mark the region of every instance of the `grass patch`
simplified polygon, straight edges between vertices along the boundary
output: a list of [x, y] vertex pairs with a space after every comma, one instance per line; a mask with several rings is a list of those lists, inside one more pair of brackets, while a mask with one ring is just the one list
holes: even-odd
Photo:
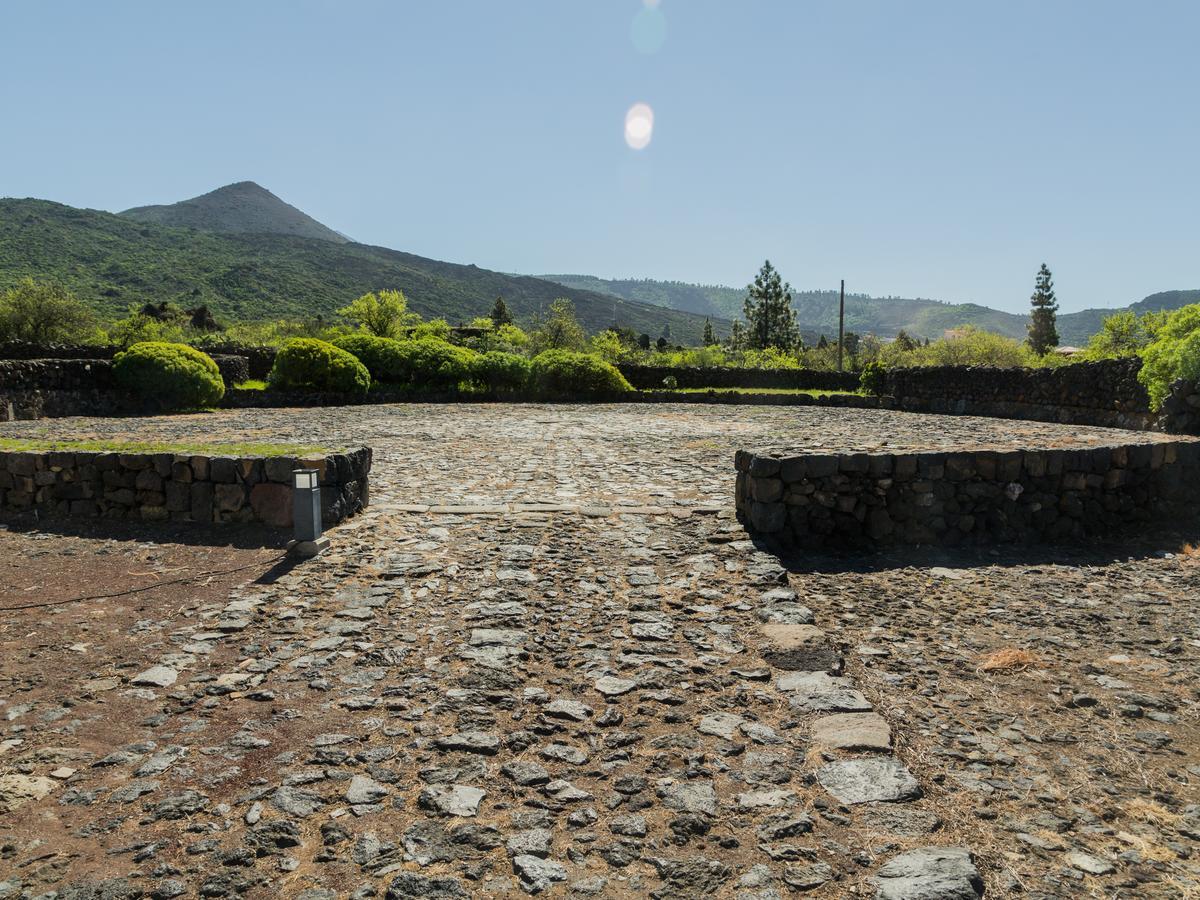
[[1039, 660], [1034, 654], [1027, 650], [1016, 648], [1004, 648], [993, 652], [984, 657], [977, 667], [979, 671], [988, 672], [1019, 672], [1040, 664]]
[[237, 384], [233, 387], [237, 390], [264, 391], [268, 388], [267, 381], [251, 379]]
[[301, 445], [256, 443], [186, 443], [142, 442], [107, 440], [63, 440], [28, 438], [0, 438], [0, 452], [109, 452], [133, 454], [171, 453], [176, 454], [243, 457], [269, 457], [284, 456], [306, 458], [321, 456], [338, 451], [327, 448]]

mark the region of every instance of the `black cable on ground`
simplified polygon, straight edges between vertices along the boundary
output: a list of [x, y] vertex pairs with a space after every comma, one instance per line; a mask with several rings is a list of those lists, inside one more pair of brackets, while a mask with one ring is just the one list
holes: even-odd
[[7, 607], [0, 607], [0, 613], [57, 606], [102, 599], [111, 599], [148, 591], [163, 587], [196, 581], [203, 577], [226, 575], [263, 565], [277, 563], [288, 557], [284, 555], [267, 561], [257, 561], [229, 569], [203, 571], [190, 576], [164, 581], [112, 593], [77, 597], [65, 600], [36, 603]]

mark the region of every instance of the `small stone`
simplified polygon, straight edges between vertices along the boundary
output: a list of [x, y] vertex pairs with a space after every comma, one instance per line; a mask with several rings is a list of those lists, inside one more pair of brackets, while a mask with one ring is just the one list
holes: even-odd
[[717, 796], [712, 782], [697, 781], [677, 784], [660, 784], [659, 795], [667, 807], [683, 812], [702, 813], [708, 815], [715, 815], [717, 811]]
[[478, 788], [462, 785], [452, 785], [448, 787], [439, 785], [432, 785], [423, 790], [418, 799], [418, 807], [444, 816], [473, 817], [478, 812], [479, 806], [487, 792]]
[[850, 805], [878, 801], [895, 801], [915, 799], [921, 796], [920, 786], [907, 769], [897, 760], [889, 758], [843, 760], [827, 764], [816, 771], [816, 778], [823, 788], [841, 802]]
[[568, 876], [565, 867], [559, 863], [531, 855], [520, 855], [513, 858], [513, 868], [520, 880], [522, 888], [531, 893], [538, 893], [551, 887], [555, 883], [565, 881]]
[[830, 749], [888, 752], [891, 745], [891, 734], [889, 724], [878, 714], [872, 713], [848, 713], [833, 715], [819, 719], [812, 725], [811, 740], [813, 744]]
[[834, 675], [841, 671], [842, 663], [841, 656], [830, 643], [825, 632], [813, 625], [770, 622], [760, 626], [759, 630], [767, 645], [761, 653], [767, 663], [776, 668], [791, 671], [827, 672]]
[[592, 708], [580, 702], [571, 700], [557, 700], [546, 704], [542, 711], [544, 715], [553, 718], [565, 719], [580, 722], [584, 721], [593, 714]]
[[594, 689], [605, 696], [619, 696], [629, 692], [636, 688], [636, 682], [628, 679], [624, 679], [612, 676], [603, 676], [596, 681], [593, 685]]
[[1074, 868], [1080, 871], [1097, 876], [1109, 874], [1115, 871], [1115, 866], [1111, 863], [1086, 853], [1076, 851], [1068, 853], [1066, 857], [1067, 862]]
[[437, 739], [434, 746], [442, 750], [476, 753], [486, 755], [493, 755], [499, 750], [500, 740], [497, 735], [483, 732], [464, 732]]
[[968, 849], [955, 847], [916, 849], [895, 857], [879, 869], [875, 876], [877, 900], [976, 900], [983, 896], [984, 886]]
[[354, 775], [345, 794], [346, 801], [353, 805], [360, 805], [373, 803], [388, 795], [390, 789], [366, 776], [360, 775]]
[[742, 717], [728, 713], [715, 713], [704, 716], [697, 727], [698, 731], [702, 733], [722, 737], [727, 740], [731, 740], [745, 721]]
[[175, 669], [165, 666], [155, 666], [137, 675], [131, 680], [131, 684], [143, 686], [168, 687], [174, 684], [178, 677], [178, 673]]
[[536, 828], [517, 832], [510, 836], [506, 844], [507, 853], [511, 856], [530, 855], [544, 858], [548, 856], [551, 848], [552, 840], [552, 833], [547, 829]]
[[760, 791], [740, 793], [737, 797], [737, 804], [739, 812], [747, 812], [763, 808], [774, 808], [791, 804], [795, 802], [796, 796], [793, 792], [788, 790], [778, 789], [774, 790]]
[[0, 812], [10, 812], [28, 803], [44, 798], [54, 790], [56, 782], [49, 778], [39, 777], [32, 777], [16, 774], [0, 776]]
[[549, 772], [543, 767], [535, 762], [522, 760], [515, 760], [505, 764], [501, 768], [501, 773], [520, 786], [531, 786], [547, 784], [550, 780]]

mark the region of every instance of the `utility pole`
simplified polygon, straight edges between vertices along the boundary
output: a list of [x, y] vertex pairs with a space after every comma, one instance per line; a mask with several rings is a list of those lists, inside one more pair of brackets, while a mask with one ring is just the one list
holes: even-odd
[[841, 281], [839, 307], [838, 353], [838, 369], [839, 373], [843, 371], [843, 354], [844, 332], [844, 306], [845, 296], [844, 287], [845, 283], [843, 278]]

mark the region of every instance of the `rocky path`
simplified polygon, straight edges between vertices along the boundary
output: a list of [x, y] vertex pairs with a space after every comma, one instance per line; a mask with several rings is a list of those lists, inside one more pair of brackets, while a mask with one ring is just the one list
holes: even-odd
[[[1196, 614], [1190, 604], [1200, 572], [1188, 556], [1041, 560], [955, 557], [943, 560], [781, 561], [753, 547], [731, 516], [733, 446], [811, 426], [794, 411], [654, 408], [406, 408], [219, 414], [228, 439], [304, 434], [376, 447], [373, 507], [336, 530], [329, 554], [287, 570], [262, 561], [233, 589], [172, 595], [171, 602], [104, 601], [112, 626], [103, 641], [89, 603], [0, 616], [4, 682], [0, 690], [0, 896], [125, 897], [464, 897], [551, 896], [972, 898], [986, 896], [1184, 896], [1198, 884], [1191, 857], [1199, 831], [1195, 734]], [[86, 639], [90, 671], [57, 677], [38, 662]], [[139, 436], [187, 434], [196, 418], [133, 421]], [[34, 423], [84, 434], [111, 430], [110, 420]], [[928, 430], [930, 416], [888, 420], [889, 435]], [[822, 431], [825, 441], [865, 425], [854, 410]], [[0, 533], [0, 544], [20, 552], [37, 535]]]

